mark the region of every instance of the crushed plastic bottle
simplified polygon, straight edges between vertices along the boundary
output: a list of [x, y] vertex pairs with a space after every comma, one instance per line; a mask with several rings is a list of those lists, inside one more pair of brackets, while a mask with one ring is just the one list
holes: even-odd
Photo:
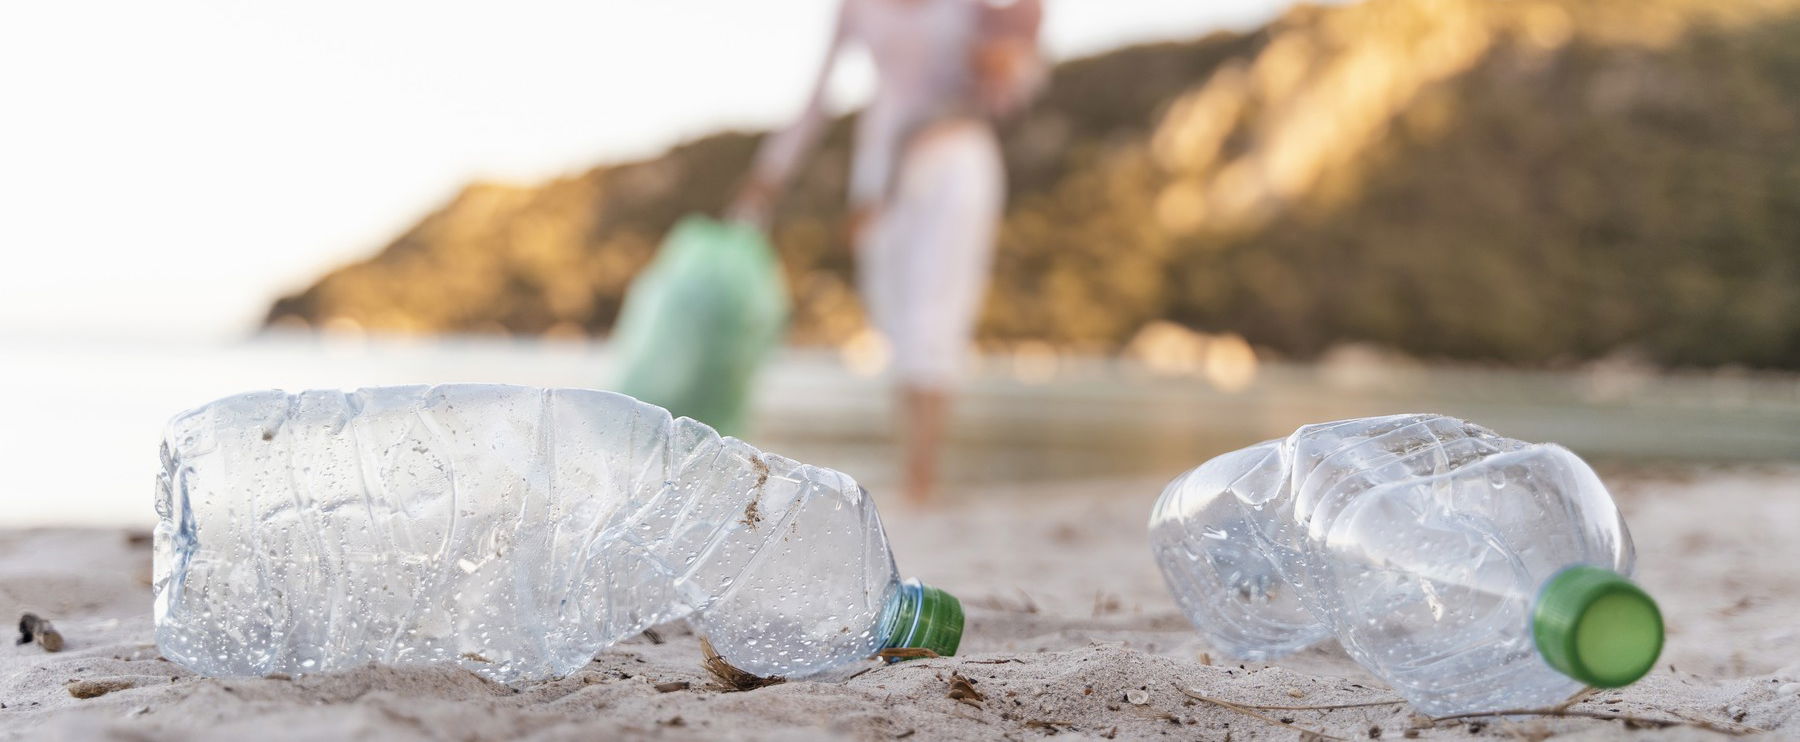
[[197, 672], [219, 676], [317, 672], [375, 663], [453, 662], [497, 680], [515, 681], [567, 674], [589, 662], [596, 652], [658, 623], [685, 618], [733, 664], [758, 674], [801, 676], [867, 657], [885, 647], [921, 647], [952, 655], [960, 639], [963, 615], [955, 598], [899, 577], [872, 500], [849, 476], [766, 453], [660, 408], [609, 392], [486, 385], [380, 387], [356, 391], [256, 392], [226, 398], [174, 417], [167, 429], [158, 484], [154, 590], [157, 645], [165, 657]]
[[1653, 600], [1629, 581], [1635, 555], [1625, 524], [1600, 480], [1582, 460], [1562, 447], [1503, 438], [1477, 425], [1438, 415], [1399, 415], [1308, 425], [1288, 436], [1220, 456], [1172, 481], [1156, 505], [1149, 524], [1156, 558], [1180, 607], [1213, 648], [1241, 659], [1268, 661], [1334, 636], [1349, 655], [1425, 714], [1440, 715], [1553, 705], [1585, 686], [1616, 687], [1632, 683], [1650, 669], [1662, 647], [1662, 620]]

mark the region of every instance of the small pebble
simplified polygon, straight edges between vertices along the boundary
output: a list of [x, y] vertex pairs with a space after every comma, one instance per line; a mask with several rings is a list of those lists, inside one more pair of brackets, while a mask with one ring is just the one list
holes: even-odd
[[1777, 694], [1784, 696], [1792, 696], [1800, 693], [1800, 683], [1787, 683], [1778, 687]]
[[60, 652], [64, 647], [63, 637], [50, 621], [31, 613], [23, 613], [18, 622], [19, 637], [16, 644], [35, 643], [47, 652]]
[[89, 699], [105, 695], [111, 692], [136, 687], [132, 680], [116, 679], [85, 680], [68, 683], [65, 687], [71, 696], [78, 699]]
[[1125, 699], [1130, 703], [1136, 705], [1144, 705], [1148, 703], [1149, 699], [1149, 695], [1147, 691], [1139, 689], [1127, 689], [1125, 692]]

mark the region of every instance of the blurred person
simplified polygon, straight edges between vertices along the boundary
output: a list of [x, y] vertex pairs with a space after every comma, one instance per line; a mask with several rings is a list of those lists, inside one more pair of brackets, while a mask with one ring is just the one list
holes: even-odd
[[1042, 17], [1041, 0], [842, 0], [827, 55], [798, 121], [766, 139], [731, 210], [737, 218], [765, 225], [780, 191], [822, 134], [829, 117], [824, 101], [829, 78], [843, 51], [856, 44], [868, 50], [878, 76], [877, 94], [856, 122], [845, 231], [856, 252], [859, 290], [872, 321], [889, 342], [901, 416], [905, 495], [914, 505], [929, 502], [935, 484], [938, 449], [948, 421], [950, 392], [960, 376], [988, 282], [995, 233], [1004, 206], [1005, 176], [993, 122], [1020, 109], [1043, 78], [1037, 39]]

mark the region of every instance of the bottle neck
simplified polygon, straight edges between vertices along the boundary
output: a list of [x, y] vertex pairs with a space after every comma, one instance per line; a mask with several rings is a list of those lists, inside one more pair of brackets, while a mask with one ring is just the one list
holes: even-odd
[[884, 624], [884, 649], [929, 649], [931, 654], [922, 653], [918, 656], [953, 656], [959, 646], [964, 623], [964, 616], [958, 600], [944, 591], [922, 585], [916, 580], [909, 580], [901, 583], [891, 599]]
[[1588, 685], [1608, 688], [1626, 686], [1650, 671], [1663, 646], [1664, 628], [1660, 610], [1647, 593], [1618, 573], [1597, 566], [1577, 565], [1563, 569], [1544, 584], [1533, 607], [1532, 634], [1540, 655], [1552, 668]]
[[918, 636], [921, 623], [921, 611], [924, 589], [922, 584], [916, 579], [909, 579], [900, 583], [894, 594], [890, 599], [884, 623], [886, 639], [882, 648], [899, 648], [916, 646], [911, 642]]

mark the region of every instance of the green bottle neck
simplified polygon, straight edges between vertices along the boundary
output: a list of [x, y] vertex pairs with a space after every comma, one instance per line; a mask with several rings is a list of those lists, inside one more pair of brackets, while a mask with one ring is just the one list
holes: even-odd
[[953, 656], [959, 646], [964, 623], [964, 616], [958, 600], [944, 591], [925, 586], [916, 580], [909, 579], [901, 583], [890, 603], [884, 649], [909, 648], [928, 649], [940, 656]]
[[1539, 653], [1552, 668], [1585, 684], [1602, 688], [1622, 687], [1638, 680], [1653, 667], [1664, 642], [1664, 628], [1660, 611], [1648, 594], [1620, 574], [1600, 567], [1579, 565], [1563, 569], [1543, 584], [1533, 610], [1532, 631]]

